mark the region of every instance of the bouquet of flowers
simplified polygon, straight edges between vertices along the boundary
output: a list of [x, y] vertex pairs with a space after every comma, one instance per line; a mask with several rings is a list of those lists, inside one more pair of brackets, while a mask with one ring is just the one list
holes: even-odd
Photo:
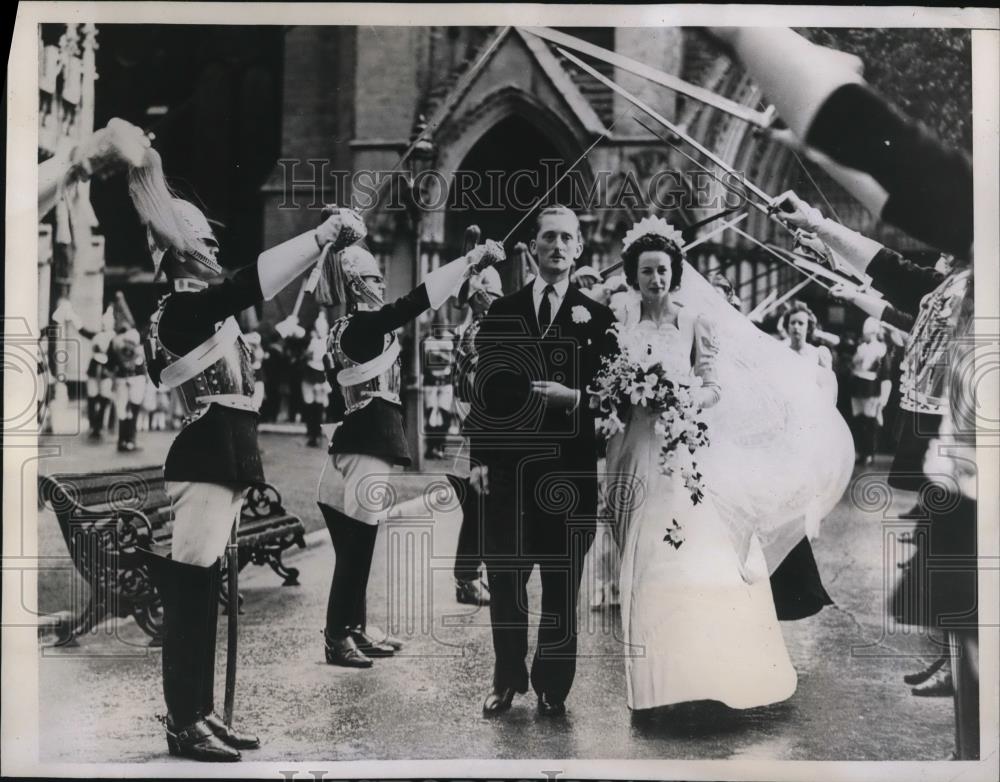
[[[624, 431], [628, 410], [640, 405], [658, 413], [655, 432], [660, 441], [659, 465], [662, 473], [668, 475], [680, 474], [694, 505], [704, 499], [703, 478], [695, 458], [698, 450], [709, 444], [708, 428], [692, 392], [702, 383], [699, 377], [686, 377], [681, 381], [672, 377], [647, 351], [630, 349], [626, 336], [616, 324], [621, 350], [616, 356], [602, 359], [602, 366], [589, 390], [591, 407], [598, 411], [597, 428], [607, 438]], [[674, 520], [666, 531], [665, 540], [677, 548], [684, 540], [682, 527]]]

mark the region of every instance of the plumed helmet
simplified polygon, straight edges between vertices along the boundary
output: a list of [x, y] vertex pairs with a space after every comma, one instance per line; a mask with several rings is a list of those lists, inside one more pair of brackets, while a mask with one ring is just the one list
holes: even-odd
[[171, 198], [170, 205], [179, 241], [170, 241], [164, 242], [162, 237], [158, 239], [152, 225], [147, 225], [147, 238], [154, 263], [154, 272], [158, 274], [167, 251], [173, 249], [182, 260], [203, 263], [215, 273], [221, 273], [222, 267], [209, 255], [207, 245], [216, 241], [211, 227], [204, 213], [192, 203], [180, 198]]
[[382, 273], [377, 261], [369, 251], [357, 245], [351, 245], [336, 253], [329, 250], [323, 251], [321, 272], [316, 291], [315, 298], [318, 303], [325, 305], [333, 305], [347, 303], [381, 306], [382, 302], [381, 293], [370, 286], [364, 278], [370, 276], [382, 278]]
[[175, 196], [167, 184], [159, 154], [151, 149], [147, 149], [142, 166], [131, 168], [129, 172], [129, 193], [141, 223], [147, 227], [147, 237], [155, 271], [158, 275], [167, 252], [172, 251], [178, 259], [185, 263], [201, 264], [215, 274], [223, 272], [221, 266], [213, 259], [208, 243], [214, 243], [214, 236], [205, 215], [194, 205]]
[[174, 198], [172, 202], [178, 218], [189, 233], [190, 238], [202, 241], [208, 240], [214, 241], [215, 237], [207, 219], [202, 211], [192, 203], [180, 198]]
[[340, 259], [344, 272], [351, 277], [378, 276], [382, 274], [378, 264], [373, 255], [366, 249], [357, 245], [350, 245], [340, 252]]

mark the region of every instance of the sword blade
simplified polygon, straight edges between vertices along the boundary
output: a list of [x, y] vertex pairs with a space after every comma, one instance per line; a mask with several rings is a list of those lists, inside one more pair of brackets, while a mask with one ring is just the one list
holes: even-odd
[[[705, 242], [727, 229], [733, 227], [748, 217], [748, 213], [745, 212], [732, 220], [725, 222], [689, 243], [682, 248], [684, 252]], [[607, 267], [600, 272], [602, 279], [606, 280], [609, 277], [616, 271], [623, 266], [624, 260], [615, 263]]]
[[747, 211], [732, 220], [722, 223], [714, 229], [697, 238], [683, 248], [685, 252], [713, 238], [727, 229], [735, 226], [744, 220], [750, 215]]
[[538, 207], [575, 168], [581, 161], [585, 159], [601, 140], [608, 137], [611, 131], [626, 114], [627, 110], [613, 120], [603, 135], [599, 135], [588, 147], [566, 170], [556, 181], [522, 216], [501, 240], [499, 244], [505, 244], [523, 223]]
[[861, 273], [842, 260], [836, 254], [832, 253], [835, 266], [831, 268], [825, 265], [821, 260], [807, 254], [772, 245], [768, 245], [782, 254], [792, 262], [806, 268], [814, 268], [821, 269], [823, 276], [833, 275], [837, 282], [843, 282], [858, 286], [866, 289], [871, 283], [870, 277]]
[[[621, 96], [696, 149], [725, 171], [735, 176], [739, 176], [732, 167], [676, 125], [668, 120], [643, 101], [625, 89], [561, 47], [557, 47], [558, 51], [581, 69]], [[773, 199], [762, 190], [742, 177], [743, 184], [769, 205], [773, 203]]]
[[[736, 233], [764, 250], [775, 258], [806, 276], [815, 276], [815, 272], [808, 272], [794, 262], [784, 257], [773, 248], [765, 244], [748, 233], [737, 227], [732, 228]], [[814, 281], [823, 288], [829, 290], [830, 286], [824, 284], [817, 279]]]
[[688, 83], [684, 80], [623, 55], [592, 44], [567, 34], [549, 28], [529, 27], [519, 27], [518, 29], [548, 41], [585, 54], [639, 76], [759, 127], [766, 128], [772, 124], [773, 112], [760, 112], [719, 95], [702, 87]]
[[238, 634], [239, 597], [238, 586], [238, 569], [237, 527], [239, 523], [238, 519], [233, 526], [226, 550], [227, 560], [227, 592], [228, 614], [227, 659], [224, 706], [224, 720], [227, 726], [232, 726], [235, 698]]
[[798, 283], [778, 299], [775, 299], [776, 294], [776, 290], [771, 293], [763, 302], [748, 315], [749, 320], [759, 320], [763, 318], [801, 290], [807, 285], [815, 279], [811, 276]]
[[[634, 121], [663, 143], [684, 157], [699, 169], [713, 178], [725, 189], [767, 215], [771, 214], [766, 207], [761, 205], [745, 192], [741, 192], [728, 183], [721, 177], [702, 163], [666, 138], [662, 136], [637, 117], [633, 117]], [[744, 180], [737, 178], [740, 182]]]

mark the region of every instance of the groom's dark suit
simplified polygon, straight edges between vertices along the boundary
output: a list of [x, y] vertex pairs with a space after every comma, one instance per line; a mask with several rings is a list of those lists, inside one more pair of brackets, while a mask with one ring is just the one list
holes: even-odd
[[[471, 411], [463, 429], [470, 439], [473, 463], [488, 467], [488, 494], [485, 498], [484, 551], [491, 595], [490, 607], [495, 655], [494, 688], [527, 692], [529, 677], [526, 665], [528, 614], [526, 584], [535, 564], [540, 566], [542, 594], [538, 641], [529, 679], [536, 692], [556, 702], [564, 701], [573, 681], [576, 659], [576, 608], [583, 561], [594, 535], [597, 503], [596, 446], [593, 417], [586, 390], [600, 366], [600, 357], [611, 352], [615, 341], [608, 331], [614, 321], [611, 311], [570, 286], [547, 331], [540, 329], [530, 285], [493, 303], [475, 340], [479, 356]], [[554, 381], [582, 392], [575, 408], [550, 406], [531, 391], [531, 381]]]

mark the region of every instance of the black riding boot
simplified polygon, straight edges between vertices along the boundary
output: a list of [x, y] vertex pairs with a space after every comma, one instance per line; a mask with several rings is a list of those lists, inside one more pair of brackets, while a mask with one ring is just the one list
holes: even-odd
[[205, 645], [205, 656], [206, 674], [203, 680], [203, 688], [201, 700], [203, 718], [213, 733], [227, 745], [236, 749], [256, 749], [260, 747], [260, 741], [256, 736], [238, 732], [227, 725], [221, 717], [215, 713], [214, 698], [217, 629], [218, 625], [218, 610], [221, 579], [221, 568], [215, 568], [213, 590], [216, 598], [213, 602], [213, 615], [210, 624], [212, 631], [211, 643]]
[[358, 528], [365, 526], [330, 506], [320, 502], [318, 505], [328, 528], [335, 553], [335, 562], [327, 609], [324, 633], [325, 643], [325, 654], [327, 663], [346, 667], [369, 668], [373, 663], [372, 659], [359, 648], [350, 630], [356, 610], [355, 596], [358, 583], [360, 563], [359, 559]]
[[456, 585], [456, 599], [459, 603], [483, 606], [489, 606], [490, 595], [488, 588], [480, 575], [479, 568], [483, 557], [481, 535], [480, 496], [471, 486], [468, 478], [461, 478], [449, 473], [447, 477], [461, 503], [462, 520], [459, 533], [453, 572]]
[[321, 424], [321, 420], [323, 412], [323, 406], [317, 403], [313, 403], [304, 406], [303, 416], [306, 424], [307, 432], [307, 445], [310, 447], [319, 447], [321, 443], [322, 433]]
[[166, 720], [167, 741], [170, 754], [208, 762], [233, 762], [241, 759], [240, 753], [223, 744], [203, 718], [203, 700], [206, 687], [211, 688], [212, 666], [208, 664], [209, 653], [214, 661], [218, 592], [218, 561], [208, 568], [178, 562], [144, 551], [144, 557], [150, 576], [160, 596], [163, 608], [162, 668], [164, 697], [168, 712]]
[[369, 657], [389, 657], [402, 648], [402, 641], [386, 634], [369, 635], [367, 631], [367, 590], [379, 526], [366, 524], [352, 520], [359, 527], [357, 531], [358, 553], [358, 568], [356, 586], [354, 594], [355, 601], [351, 625], [351, 632], [359, 648]]
[[129, 431], [130, 435], [130, 450], [139, 450], [137, 444], [137, 427], [141, 406], [130, 403], [128, 407], [131, 423]]
[[122, 452], [131, 452], [136, 450], [136, 419], [133, 414], [128, 417], [119, 419], [118, 424], [118, 450]]
[[111, 404], [110, 400], [104, 397], [98, 397], [96, 413], [97, 415], [96, 422], [96, 431], [98, 435], [101, 435], [107, 415], [107, 412]]
[[97, 411], [99, 406], [98, 397], [90, 396], [87, 399], [87, 407], [88, 423], [90, 431], [89, 435], [91, 439], [97, 439], [100, 435], [97, 422]]

